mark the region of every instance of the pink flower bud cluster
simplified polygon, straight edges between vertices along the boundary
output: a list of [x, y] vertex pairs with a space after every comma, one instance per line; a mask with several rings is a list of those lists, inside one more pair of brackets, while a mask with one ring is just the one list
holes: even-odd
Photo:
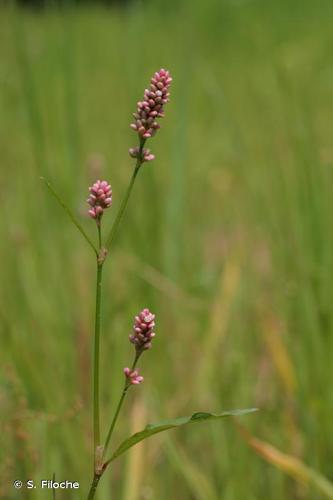
[[143, 148], [142, 151], [141, 151], [139, 147], [134, 147], [136, 148], [130, 148], [129, 151], [130, 156], [134, 158], [140, 158], [142, 163], [145, 162], [151, 161], [155, 159], [155, 156], [151, 153], [150, 149]]
[[145, 308], [135, 317], [133, 328], [133, 333], [129, 337], [130, 342], [134, 344], [136, 348], [137, 352], [142, 352], [143, 350], [150, 349], [152, 345], [152, 340], [155, 335], [153, 330], [155, 326], [155, 315], [150, 312], [149, 309]]
[[156, 119], [164, 116], [164, 106], [169, 100], [169, 89], [172, 79], [168, 71], [164, 69], [160, 69], [151, 79], [150, 88], [145, 90], [143, 101], [139, 101], [137, 104], [137, 112], [133, 114], [135, 121], [131, 124], [131, 128], [138, 132], [138, 133], [143, 139], [147, 139], [153, 136], [160, 127]]
[[111, 185], [106, 181], [97, 180], [89, 189], [90, 193], [89, 197], [87, 201], [91, 208], [90, 208], [88, 212], [91, 218], [99, 220], [101, 218], [105, 209], [110, 207], [112, 203], [112, 192]]
[[139, 375], [139, 371], [138, 369], [134, 370], [129, 369], [131, 368], [126, 367], [123, 371], [127, 380], [130, 384], [137, 385], [143, 382], [144, 379], [145, 378]]

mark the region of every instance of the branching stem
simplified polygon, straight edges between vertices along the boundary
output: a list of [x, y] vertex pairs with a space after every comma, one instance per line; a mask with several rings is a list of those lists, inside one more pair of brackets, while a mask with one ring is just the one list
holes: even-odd
[[[110, 248], [120, 225], [132, 191], [137, 175], [143, 162], [142, 152], [145, 140], [141, 138], [140, 143], [140, 153], [135, 166], [129, 185], [122, 201], [104, 248], [102, 245], [101, 220], [97, 221], [99, 249], [98, 253], [94, 246], [97, 257], [96, 296], [95, 321], [94, 350], [93, 392], [93, 418], [94, 440], [94, 475], [88, 496], [88, 500], [92, 500], [95, 495], [99, 481], [105, 469], [103, 467], [103, 459], [106, 452], [125, 397], [130, 384], [126, 378], [124, 388], [114, 415], [106, 440], [104, 448], [101, 447], [100, 430], [100, 379], [99, 375], [100, 369], [100, 336], [101, 302], [102, 274], [106, 253]], [[136, 354], [132, 369], [134, 369], [139, 358], [140, 354]], [[100, 458], [100, 450], [104, 450]], [[57, 198], [57, 194], [53, 193]], [[62, 204], [59, 198], [58, 201]]]

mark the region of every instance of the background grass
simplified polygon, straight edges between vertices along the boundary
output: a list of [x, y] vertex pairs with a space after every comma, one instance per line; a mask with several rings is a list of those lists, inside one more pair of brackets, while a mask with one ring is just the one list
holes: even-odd
[[[102, 361], [103, 418], [107, 421], [118, 397], [123, 369], [132, 354], [127, 339], [135, 312], [147, 305], [157, 314], [157, 338], [152, 351], [141, 360], [145, 384], [130, 394], [114, 442], [149, 422], [196, 411], [258, 406], [261, 412], [241, 419], [252, 433], [305, 462], [332, 480], [333, 348], [333, 203], [332, 86], [333, 2], [185, 0], [181, 2], [134, 2], [126, 8], [110, 9], [95, 5], [31, 11], [5, 7], [0, 8], [0, 180], [2, 215], [0, 219], [1, 417], [0, 478], [2, 498], [51, 498], [51, 491], [15, 492], [12, 487], [13, 478], [52, 478], [80, 481], [81, 491], [60, 493], [57, 498], [84, 498], [91, 475], [91, 393], [90, 380], [95, 269], [92, 252], [38, 179], [42, 175], [51, 180], [93, 237], [95, 228], [86, 216], [87, 185], [101, 175], [112, 182], [115, 205], [104, 224], [110, 227], [133, 167], [126, 150], [137, 141], [127, 124], [152, 72], [161, 67], [169, 68], [173, 76], [172, 98], [161, 131], [151, 143], [157, 160], [142, 169], [122, 228], [105, 271], [103, 310]], [[102, 480], [99, 499], [198, 500], [323, 499], [315, 489], [301, 487], [253, 453], [230, 420], [155, 437], [120, 459]]]

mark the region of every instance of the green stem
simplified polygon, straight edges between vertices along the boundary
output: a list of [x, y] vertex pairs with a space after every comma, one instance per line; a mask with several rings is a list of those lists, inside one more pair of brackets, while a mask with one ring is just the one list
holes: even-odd
[[98, 237], [99, 247], [99, 251], [102, 247], [102, 237], [101, 226], [101, 222], [99, 219], [97, 227], [98, 229]]
[[[103, 456], [105, 456], [111, 438], [122, 406], [124, 400], [127, 392], [131, 384], [126, 377], [124, 388], [123, 390], [119, 401], [112, 421], [109, 430], [105, 443], [103, 451]], [[134, 370], [139, 359], [141, 353], [136, 353], [134, 361], [131, 370]]]
[[[96, 454], [96, 450], [100, 443], [100, 425], [99, 396], [100, 391], [99, 384], [99, 375], [100, 353], [100, 333], [101, 311], [101, 296], [102, 280], [103, 262], [98, 257], [97, 260], [96, 293], [95, 322], [94, 349], [94, 361], [93, 384], [93, 417], [94, 439], [94, 454]], [[97, 226], [98, 230], [99, 248], [101, 249], [102, 245], [101, 236], [101, 227], [99, 223]]]
[[98, 484], [101, 477], [101, 475], [94, 474], [94, 476], [90, 489], [87, 499], [88, 500], [92, 500], [94, 499]]
[[141, 138], [139, 147], [140, 149], [136, 164], [128, 187], [118, 212], [115, 220], [113, 224], [105, 245], [107, 250], [109, 250], [116, 234], [124, 214], [126, 208], [138, 173], [142, 164], [142, 158], [143, 148], [146, 140]]
[[[52, 488], [52, 496], [53, 500], [56, 500], [56, 490], [53, 486]], [[55, 473], [54, 471], [52, 478], [53, 482], [55, 482]]]
[[[96, 292], [95, 338], [94, 345], [94, 379], [93, 414], [94, 436], [95, 471], [88, 497], [88, 500], [92, 500], [95, 495], [99, 481], [105, 469], [99, 472], [98, 468], [102, 465], [95, 459], [98, 455], [97, 451], [100, 445], [100, 423], [99, 400], [99, 355], [100, 333], [101, 286], [102, 280], [102, 272], [104, 261], [101, 257], [102, 243], [101, 227], [98, 223], [99, 252], [97, 252], [97, 269]], [[106, 250], [109, 250], [116, 234], [123, 217], [126, 208], [138, 173], [142, 164], [142, 153], [145, 140], [140, 138], [140, 153], [138, 158], [128, 187], [106, 242]], [[124, 388], [108, 433], [103, 452], [103, 458], [106, 451], [114, 429], [121, 407], [130, 383], [126, 380]], [[137, 354], [132, 367], [134, 369], [140, 355]]]
[[106, 248], [109, 250], [116, 234], [124, 214], [130, 196], [135, 182], [136, 177], [139, 171], [141, 164], [138, 159], [137, 165], [134, 170], [128, 187], [114, 222], [109, 235], [106, 242]]

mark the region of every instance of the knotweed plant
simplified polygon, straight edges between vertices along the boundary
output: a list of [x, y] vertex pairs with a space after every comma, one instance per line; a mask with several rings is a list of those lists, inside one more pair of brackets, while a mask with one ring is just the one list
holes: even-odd
[[[133, 346], [133, 359], [132, 364], [123, 368], [124, 381], [119, 400], [109, 424], [105, 421], [102, 428], [100, 418], [100, 365], [101, 307], [102, 283], [103, 268], [122, 220], [132, 192], [134, 184], [140, 170], [145, 163], [153, 161], [155, 157], [145, 146], [147, 141], [151, 140], [160, 128], [160, 119], [164, 117], [165, 107], [169, 101], [172, 79], [168, 70], [161, 69], [151, 77], [149, 88], [144, 91], [143, 99], [137, 103], [137, 111], [133, 113], [134, 121], [130, 126], [135, 131], [138, 141], [137, 145], [129, 149], [130, 156], [136, 160], [131, 178], [110, 232], [104, 240], [103, 236], [102, 227], [104, 219], [112, 208], [113, 195], [111, 184], [106, 180], [97, 179], [89, 189], [87, 214], [91, 219], [97, 230], [96, 244], [89, 236], [64, 202], [51, 185], [44, 179], [47, 186], [64, 209], [83, 236], [95, 254], [96, 268], [96, 294], [93, 360], [93, 370], [92, 374], [93, 382], [92, 424], [93, 430], [93, 472], [91, 485], [87, 499], [94, 499], [99, 482], [112, 462], [131, 447], [154, 434], [173, 428], [187, 424], [229, 416], [236, 416], [253, 411], [253, 409], [225, 411], [217, 414], [204, 412], [196, 412], [190, 416], [166, 420], [156, 424], [151, 424], [141, 431], [127, 438], [116, 448], [110, 451], [110, 447], [114, 430], [125, 398], [131, 388], [143, 383], [144, 379], [138, 366], [141, 357], [145, 352], [149, 352], [155, 340], [155, 316], [148, 307], [138, 312], [134, 319], [133, 327], [128, 339]], [[102, 378], [110, 378], [108, 374]]]

